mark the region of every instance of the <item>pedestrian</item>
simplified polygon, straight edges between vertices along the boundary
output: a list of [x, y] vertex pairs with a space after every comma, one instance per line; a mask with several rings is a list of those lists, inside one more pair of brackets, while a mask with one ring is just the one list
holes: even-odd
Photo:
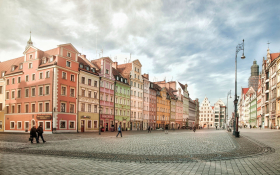
[[250, 124], [250, 130], [252, 126]]
[[149, 125], [148, 129], [148, 133], [151, 133], [151, 127]]
[[30, 136], [31, 140], [30, 140], [32, 144], [33, 142], [34, 136], [35, 138], [37, 143], [39, 143], [36, 132], [36, 126], [33, 126], [30, 131]]
[[122, 134], [121, 125], [119, 125], [118, 130], [118, 134], [116, 136], [117, 138], [119, 134], [120, 134], [122, 138]]
[[43, 129], [41, 124], [37, 129], [36, 132], [37, 130], [38, 135], [38, 139], [37, 139], [39, 143], [39, 138], [40, 136], [43, 141], [44, 144], [46, 142], [43, 137]]
[[179, 127], [178, 125], [178, 131], [179, 129], [180, 125]]
[[217, 131], [217, 125], [215, 126], [216, 128]]
[[193, 127], [193, 132], [197, 131], [196, 130], [196, 126]]
[[168, 134], [168, 125], [166, 125], [165, 128], [165, 134]]
[[261, 125], [259, 125], [260, 131], [261, 129]]

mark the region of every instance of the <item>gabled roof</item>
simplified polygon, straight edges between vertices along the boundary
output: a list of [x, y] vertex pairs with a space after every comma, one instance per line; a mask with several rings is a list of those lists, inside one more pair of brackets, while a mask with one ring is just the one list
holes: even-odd
[[123, 75], [123, 77], [127, 79], [128, 80], [130, 80], [130, 73], [132, 70], [132, 63], [125, 63], [127, 64], [122, 64], [117, 66], [118, 71]]
[[[88, 67], [93, 68], [93, 66], [87, 63], [82, 57], [78, 57], [78, 62], [84, 65], [84, 66], [90, 66]], [[79, 70], [83, 70], [84, 71], [98, 76], [100, 74], [97, 73], [97, 69], [96, 72], [94, 72], [90, 70], [86, 70], [86, 68], [84, 67], [85, 68], [80, 68], [79, 66]]]
[[167, 92], [172, 99], [176, 99], [176, 97], [174, 95], [172, 91], [172, 88], [168, 88], [170, 89], [167, 89]]
[[58, 45], [58, 47], [68, 46], [68, 45], [72, 47], [75, 52], [79, 53], [79, 52], [71, 43], [68, 43], [64, 44]]
[[[5, 71], [5, 75], [9, 75], [9, 74], [22, 72], [22, 70], [19, 70], [19, 64], [24, 62], [24, 58], [23, 56], [18, 58], [17, 58], [2, 62], [0, 62], [0, 73], [3, 71]], [[12, 65], [16, 65], [15, 69], [16, 70], [12, 71], [11, 70]], [[1, 73], [0, 77], [3, 75]]]
[[246, 94], [249, 89], [250, 88], [242, 88], [242, 94]]
[[185, 90], [185, 86], [179, 82], [178, 82], [182, 89]]
[[272, 53], [270, 54], [271, 62], [275, 59], [280, 56], [280, 53]]

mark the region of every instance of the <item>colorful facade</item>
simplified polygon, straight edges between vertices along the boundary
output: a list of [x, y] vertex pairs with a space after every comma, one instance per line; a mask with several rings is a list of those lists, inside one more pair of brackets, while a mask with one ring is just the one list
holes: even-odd
[[117, 62], [114, 62], [115, 66], [113, 66], [113, 74], [115, 78], [116, 82], [115, 80], [115, 130], [117, 130], [117, 128], [120, 124], [124, 131], [130, 130], [130, 101], [131, 97], [130, 86], [127, 79], [122, 76], [119, 72], [117, 68]]
[[142, 74], [143, 80], [143, 84], [144, 88], [143, 90], [144, 94], [143, 105], [143, 114], [144, 112], [143, 125], [144, 123], [143, 128], [145, 130], [147, 130], [149, 125], [150, 120], [149, 113], [150, 109], [149, 111], [150, 104], [149, 106], [150, 100], [150, 94], [149, 89], [150, 91], [150, 85], [149, 76], [148, 74], [144, 74], [143, 76]]
[[115, 80], [114, 76], [112, 72], [112, 64], [113, 64], [112, 60], [108, 57], [103, 57], [101, 58], [96, 60], [92, 60], [91, 62], [95, 67], [95, 68], [99, 70], [99, 76], [101, 77], [100, 84], [100, 106], [102, 107], [102, 111], [100, 115], [100, 122], [99, 126], [105, 130], [103, 131], [114, 131], [115, 127], [114, 108], [114, 86]]
[[[4, 130], [4, 122], [5, 106], [5, 88], [6, 88], [4, 76], [2, 78], [2, 74], [0, 74], [0, 132], [3, 132]], [[5, 70], [5, 65], [0, 63], [0, 70], [3, 70], [1, 71]]]
[[78, 131], [81, 132], [92, 132], [96, 131], [97, 132], [99, 128], [99, 76], [96, 69], [86, 58], [84, 54], [82, 56], [78, 58], [79, 64], [79, 75], [78, 82], [79, 80], [78, 99]]
[[200, 112], [199, 117], [200, 122], [199, 123], [201, 127], [206, 128], [212, 128], [216, 127], [214, 125], [214, 113], [213, 108], [210, 103], [210, 102], [207, 97], [205, 97], [200, 107], [199, 114]]
[[156, 113], [157, 109], [157, 99], [156, 95], [157, 91], [156, 92], [155, 84], [151, 82], [150, 81], [149, 94], [149, 126], [153, 128], [155, 131], [156, 127], [156, 121], [157, 111]]

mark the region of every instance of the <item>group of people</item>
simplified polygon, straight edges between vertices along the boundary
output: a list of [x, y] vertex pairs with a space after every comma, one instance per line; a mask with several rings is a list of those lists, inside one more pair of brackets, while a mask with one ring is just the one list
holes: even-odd
[[43, 129], [41, 124], [36, 130], [36, 126], [33, 126], [30, 131], [30, 139], [31, 143], [33, 143], [33, 139], [35, 138], [37, 143], [39, 143], [39, 138], [40, 136], [44, 144], [46, 142], [43, 137]]

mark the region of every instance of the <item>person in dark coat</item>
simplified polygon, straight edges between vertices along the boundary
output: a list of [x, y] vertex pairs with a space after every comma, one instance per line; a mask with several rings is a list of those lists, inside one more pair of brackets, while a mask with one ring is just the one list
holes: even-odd
[[166, 125], [165, 128], [165, 134], [168, 134], [168, 125]]
[[33, 138], [35, 137], [37, 143], [39, 143], [36, 132], [36, 126], [33, 126], [30, 131], [30, 138], [32, 138], [31, 143], [33, 143]]
[[119, 134], [120, 134], [122, 138], [122, 134], [121, 125], [119, 125], [118, 130], [118, 134], [116, 136], [117, 138]]
[[148, 130], [148, 134], [150, 132], [151, 134], [151, 127], [149, 125]]
[[39, 143], [39, 138], [40, 136], [43, 141], [44, 144], [46, 142], [43, 137], [43, 129], [41, 124], [37, 129], [38, 137], [37, 141], [38, 140]]

